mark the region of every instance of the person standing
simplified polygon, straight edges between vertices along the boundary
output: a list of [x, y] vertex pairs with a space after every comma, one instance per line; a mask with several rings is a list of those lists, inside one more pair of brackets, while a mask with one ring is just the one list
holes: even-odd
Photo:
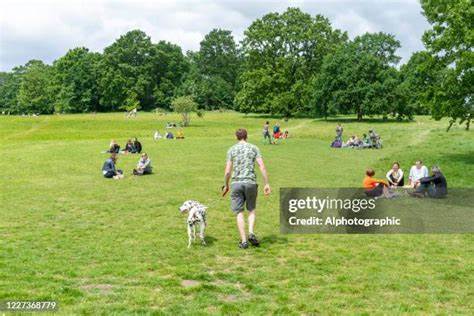
[[336, 127], [336, 140], [338, 140], [342, 142], [342, 138], [343, 128], [339, 122]]
[[[230, 190], [231, 192], [231, 209], [236, 215], [237, 225], [241, 240], [239, 244], [240, 248], [245, 249], [249, 246], [248, 242], [255, 246], [259, 246], [259, 242], [254, 232], [256, 216], [256, 205], [258, 186], [256, 180], [255, 163], [257, 163], [261, 172], [264, 182], [264, 194], [268, 196], [271, 192], [266, 169], [260, 151], [257, 146], [247, 142], [247, 131], [242, 128], [237, 130], [235, 134], [238, 142], [229, 149], [227, 153], [227, 160], [225, 170], [223, 196]], [[245, 230], [244, 205], [248, 212], [248, 239]], [[229, 187], [230, 180], [232, 181]]]
[[268, 137], [268, 139], [269, 144], [272, 144], [272, 141], [271, 136], [269, 130], [269, 121], [266, 121], [266, 122], [263, 127], [263, 131], [264, 143]]

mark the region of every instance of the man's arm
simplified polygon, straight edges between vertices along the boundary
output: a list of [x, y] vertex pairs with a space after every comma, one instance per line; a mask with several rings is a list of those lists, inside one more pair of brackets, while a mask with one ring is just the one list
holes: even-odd
[[256, 159], [256, 161], [261, 171], [264, 182], [264, 193], [265, 195], [269, 195], [271, 193], [271, 189], [269, 183], [268, 175], [262, 158], [260, 157]]
[[229, 184], [231, 176], [232, 168], [232, 161], [230, 160], [228, 160], [226, 164], [225, 170], [224, 181], [224, 185], [222, 194], [224, 197], [229, 190]]

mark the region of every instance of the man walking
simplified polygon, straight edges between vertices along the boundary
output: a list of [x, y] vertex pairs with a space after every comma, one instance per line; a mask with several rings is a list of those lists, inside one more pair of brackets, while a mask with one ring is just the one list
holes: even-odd
[[[264, 182], [264, 194], [269, 195], [271, 191], [265, 166], [259, 149], [254, 145], [247, 142], [247, 131], [243, 129], [236, 130], [236, 136], [238, 143], [232, 146], [227, 153], [227, 161], [225, 171], [225, 184], [223, 190], [223, 196], [231, 189], [231, 209], [236, 214], [237, 224], [241, 240], [239, 247], [243, 249], [249, 248], [248, 242], [255, 246], [259, 246], [259, 242], [254, 232], [255, 221], [256, 217], [256, 209], [257, 187], [255, 169], [255, 162], [257, 163], [262, 174]], [[249, 232], [248, 239], [245, 230], [244, 205], [248, 212], [248, 230]], [[229, 183], [232, 177], [231, 187]]]

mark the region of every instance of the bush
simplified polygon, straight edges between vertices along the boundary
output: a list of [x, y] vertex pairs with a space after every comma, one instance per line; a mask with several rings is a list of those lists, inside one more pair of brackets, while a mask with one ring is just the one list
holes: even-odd
[[190, 113], [193, 112], [198, 112], [198, 107], [197, 103], [193, 100], [192, 96], [182, 96], [175, 98], [171, 103], [171, 105], [174, 111], [178, 113], [181, 113], [182, 117], [182, 125], [184, 126], [188, 126], [190, 121]]

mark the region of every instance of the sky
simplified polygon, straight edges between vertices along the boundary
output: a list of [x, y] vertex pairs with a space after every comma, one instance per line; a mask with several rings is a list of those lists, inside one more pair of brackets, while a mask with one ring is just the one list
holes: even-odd
[[132, 29], [140, 29], [146, 32], [154, 42], [164, 40], [180, 45], [184, 52], [188, 50], [198, 50], [200, 42], [207, 33], [214, 28], [231, 29], [236, 40], [242, 40], [245, 29], [256, 19], [270, 12], [282, 12], [288, 7], [298, 7], [312, 15], [321, 14], [329, 18], [334, 27], [347, 31], [351, 38], [366, 32], [384, 32], [394, 34], [403, 47], [397, 52], [405, 63], [413, 52], [424, 49], [420, 38], [429, 25], [421, 12], [419, 0], [234, 0], [67, 0], [0, 0], [0, 71], [9, 71], [15, 66], [24, 64], [31, 59], [41, 59], [49, 64], [72, 48], [83, 46], [93, 51], [101, 52], [121, 35]]

